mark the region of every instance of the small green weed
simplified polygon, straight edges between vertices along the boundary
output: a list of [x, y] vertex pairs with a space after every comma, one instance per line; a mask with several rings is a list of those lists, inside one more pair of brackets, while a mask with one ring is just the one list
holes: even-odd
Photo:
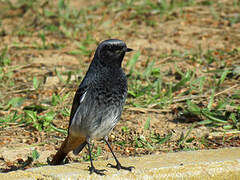
[[11, 60], [9, 58], [7, 52], [8, 54], [8, 47], [6, 46], [3, 50], [2, 48], [2, 52], [0, 54], [0, 66], [5, 66], [10, 64], [11, 62]]
[[[97, 160], [97, 159], [102, 153], [102, 148], [101, 147], [97, 147], [97, 151], [95, 151], [97, 152], [93, 151], [94, 144], [93, 143], [91, 151], [92, 153], [91, 152], [92, 160]], [[87, 154], [86, 153], [84, 157], [83, 155], [83, 160], [86, 161], [90, 161], [90, 157], [88, 153]]]

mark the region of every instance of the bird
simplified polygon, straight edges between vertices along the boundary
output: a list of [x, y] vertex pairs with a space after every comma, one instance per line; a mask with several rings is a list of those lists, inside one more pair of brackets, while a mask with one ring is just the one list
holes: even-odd
[[111, 168], [115, 168], [118, 170], [122, 169], [130, 171], [135, 167], [131, 166], [127, 167], [121, 165], [121, 164], [115, 155], [108, 140], [108, 135], [116, 125], [120, 119], [127, 96], [128, 86], [126, 76], [122, 68], [122, 64], [125, 54], [126, 53], [134, 50], [128, 47], [124, 41], [117, 39], [109, 39], [101, 42], [96, 49], [94, 56], [85, 76], [79, 86], [75, 94], [70, 115], [68, 130], [68, 134], [61, 146], [53, 158], [50, 164], [53, 165], [60, 165], [70, 151], [73, 151], [74, 155], [78, 155], [87, 144], [90, 161], [90, 166], [88, 166], [90, 174], [95, 173], [99, 175], [105, 175], [105, 169], [96, 169], [93, 164], [91, 152], [91, 140], [101, 140], [105, 141], [113, 156], [116, 162], [116, 165], [108, 164]]

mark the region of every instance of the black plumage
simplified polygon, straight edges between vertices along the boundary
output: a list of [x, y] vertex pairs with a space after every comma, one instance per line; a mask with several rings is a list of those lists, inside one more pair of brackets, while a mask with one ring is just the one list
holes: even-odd
[[127, 79], [121, 67], [125, 53], [130, 51], [133, 49], [128, 48], [123, 41], [115, 39], [111, 39], [102, 42], [97, 48], [93, 59], [88, 70], [75, 95], [71, 111], [68, 131], [68, 135], [57, 153], [50, 164], [55, 165], [60, 164], [66, 156], [69, 151], [73, 150], [74, 154], [78, 154], [87, 144], [90, 157], [91, 167], [89, 167], [90, 173], [94, 172], [103, 176], [103, 170], [98, 170], [93, 166], [90, 148], [90, 139], [102, 139], [106, 142], [112, 153], [117, 164], [116, 166], [110, 165], [113, 168], [130, 170], [134, 167], [122, 167], [113, 152], [108, 141], [108, 135], [120, 119], [127, 94]]

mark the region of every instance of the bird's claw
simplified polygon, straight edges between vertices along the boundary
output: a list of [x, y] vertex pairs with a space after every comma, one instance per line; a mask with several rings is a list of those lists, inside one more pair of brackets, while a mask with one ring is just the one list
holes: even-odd
[[106, 165], [112, 168], [116, 168], [118, 170], [122, 169], [130, 171], [133, 171], [131, 170], [136, 167], [132, 166], [127, 167], [120, 165], [122, 164], [113, 165], [109, 163]]
[[93, 172], [97, 174], [102, 176], [106, 174], [102, 173], [108, 170], [103, 169], [99, 170], [92, 166], [90, 167], [91, 166], [88, 167], [91, 175]]

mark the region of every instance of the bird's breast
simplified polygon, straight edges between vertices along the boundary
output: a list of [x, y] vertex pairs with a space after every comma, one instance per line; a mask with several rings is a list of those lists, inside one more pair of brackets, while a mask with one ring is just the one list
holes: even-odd
[[125, 102], [127, 92], [127, 88], [120, 86], [109, 86], [105, 85], [107, 86], [102, 86], [95, 89], [95, 96], [96, 100], [99, 104], [104, 103], [106, 105], [110, 105], [108, 106], [115, 105], [119, 106]]

